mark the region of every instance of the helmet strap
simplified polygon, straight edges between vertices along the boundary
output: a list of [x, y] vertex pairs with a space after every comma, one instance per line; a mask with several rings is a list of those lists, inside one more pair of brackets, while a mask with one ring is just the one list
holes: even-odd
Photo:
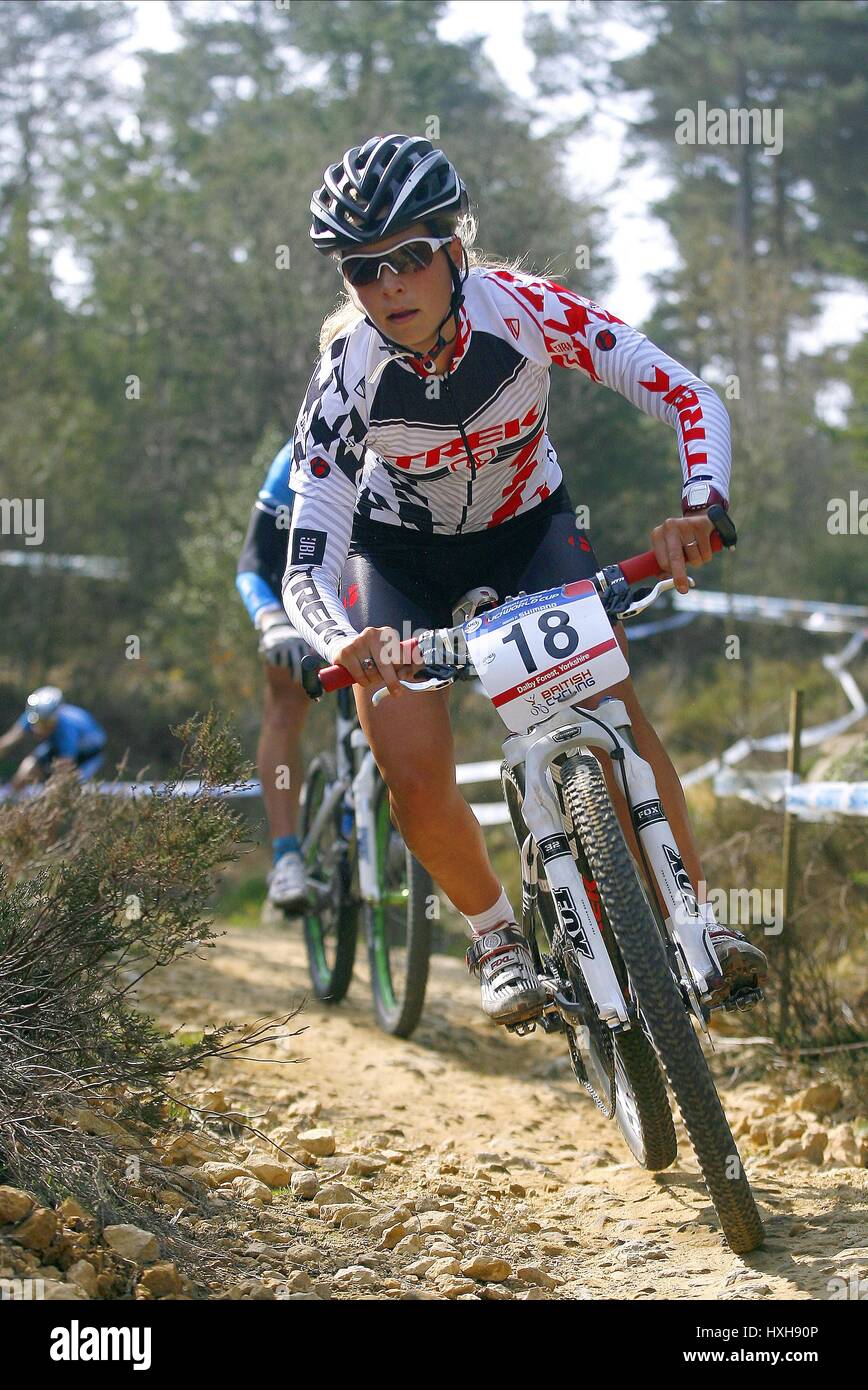
[[[387, 344], [399, 350], [398, 355], [409, 357], [427, 370], [433, 370], [434, 362], [438, 354], [447, 346], [455, 340], [459, 330], [459, 312], [464, 301], [463, 284], [469, 270], [466, 250], [462, 245], [463, 265], [463, 275], [458, 269], [449, 253], [445, 245], [442, 250], [448, 261], [452, 283], [452, 291], [449, 307], [437, 327], [438, 336], [434, 345], [425, 352], [410, 349], [390, 338], [365, 314], [365, 320]], [[451, 337], [447, 339], [443, 337], [442, 330], [447, 321], [454, 316], [455, 330]]]

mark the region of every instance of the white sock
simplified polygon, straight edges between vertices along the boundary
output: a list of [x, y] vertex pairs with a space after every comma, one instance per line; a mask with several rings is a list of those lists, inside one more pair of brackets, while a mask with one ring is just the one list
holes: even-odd
[[491, 930], [504, 921], [515, 922], [516, 918], [505, 890], [502, 889], [499, 898], [487, 911], [474, 915], [464, 914], [473, 935], [479, 935]]

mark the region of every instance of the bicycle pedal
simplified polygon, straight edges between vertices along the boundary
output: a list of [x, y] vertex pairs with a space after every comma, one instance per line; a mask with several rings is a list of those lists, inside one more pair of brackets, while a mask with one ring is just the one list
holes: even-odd
[[521, 1021], [516, 1023], [504, 1025], [506, 1029], [520, 1037], [524, 1037], [535, 1031], [536, 1027], [536, 1020], [530, 1019]]
[[726, 1011], [744, 1011], [754, 1006], [765, 998], [764, 991], [758, 987], [746, 987], [735, 991], [725, 1000], [723, 1006]]
[[556, 1010], [552, 1009], [543, 1013], [538, 1020], [543, 1030], [547, 1033], [563, 1032], [563, 1020]]

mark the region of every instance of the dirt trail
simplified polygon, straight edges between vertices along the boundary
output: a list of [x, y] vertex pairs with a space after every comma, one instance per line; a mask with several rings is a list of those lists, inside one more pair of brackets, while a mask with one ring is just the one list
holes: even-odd
[[[856, 1167], [826, 1167], [753, 1155], [747, 1140], [740, 1141], [767, 1230], [767, 1246], [745, 1259], [726, 1248], [679, 1121], [679, 1162], [662, 1175], [639, 1171], [613, 1124], [604, 1121], [564, 1068], [564, 1042], [555, 1035], [516, 1039], [488, 1025], [479, 1011], [477, 989], [458, 960], [435, 957], [424, 1019], [410, 1042], [391, 1040], [376, 1028], [362, 961], [349, 998], [337, 1008], [319, 1005], [308, 993], [306, 962], [298, 926], [230, 930], [204, 958], [180, 963], [161, 979], [151, 976], [141, 990], [141, 1002], [164, 1025], [185, 1028], [278, 1015], [306, 997], [297, 1036], [256, 1055], [303, 1059], [297, 1067], [240, 1061], [215, 1064], [208, 1078], [234, 1107], [259, 1116], [262, 1130], [328, 1128], [335, 1134], [337, 1155], [316, 1160], [319, 1182], [344, 1182], [356, 1196], [352, 1215], [331, 1204], [322, 1215], [314, 1204], [279, 1191], [257, 1222], [272, 1234], [249, 1246], [251, 1276], [273, 1282], [289, 1275], [294, 1297], [483, 1297], [740, 1299], [830, 1298], [829, 1279], [868, 1276], [867, 1171]], [[757, 1087], [722, 1091], [731, 1124], [786, 1108], [786, 1098]], [[463, 1272], [477, 1253], [507, 1262], [509, 1273], [490, 1271], [488, 1284]], [[382, 1229], [398, 1223], [407, 1231], [398, 1248], [384, 1249]], [[369, 1155], [353, 1165], [346, 1155]]]

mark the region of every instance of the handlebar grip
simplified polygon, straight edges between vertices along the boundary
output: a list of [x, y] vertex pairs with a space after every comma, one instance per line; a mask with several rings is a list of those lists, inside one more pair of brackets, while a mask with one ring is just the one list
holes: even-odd
[[[627, 582], [632, 584], [645, 579], [658, 578], [662, 573], [654, 551], [650, 550], [620, 562], [620, 568]], [[731, 518], [722, 507], [716, 505], [709, 508], [708, 516], [715, 528], [710, 541], [712, 551], [716, 552], [735, 545], [737, 538], [736, 528]]]
[[[619, 566], [625, 578], [630, 585], [642, 580], [660, 577], [666, 573], [660, 569], [656, 554], [652, 549], [619, 562]], [[719, 535], [715, 533], [711, 538], [711, 549], [717, 551], [721, 549], [723, 544]]]
[[353, 678], [349, 670], [338, 664], [321, 668], [318, 674], [323, 690], [328, 693], [353, 685]]
[[[323, 690], [328, 693], [350, 686], [354, 683], [354, 679], [349, 671], [339, 664], [319, 668], [318, 677]], [[401, 659], [401, 664], [411, 665], [413, 660], [413, 653], [417, 645], [416, 639], [410, 638], [400, 643]]]

